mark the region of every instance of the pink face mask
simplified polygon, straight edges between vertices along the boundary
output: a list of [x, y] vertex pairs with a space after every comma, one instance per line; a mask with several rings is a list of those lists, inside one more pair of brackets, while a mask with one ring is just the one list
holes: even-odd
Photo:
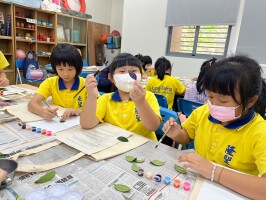
[[231, 121], [236, 119], [240, 118], [241, 115], [240, 115], [236, 117], [235, 114], [235, 110], [241, 105], [239, 105], [235, 107], [228, 107], [218, 106], [212, 105], [208, 98], [208, 100], [207, 102], [210, 110], [211, 116], [220, 121], [223, 122]]

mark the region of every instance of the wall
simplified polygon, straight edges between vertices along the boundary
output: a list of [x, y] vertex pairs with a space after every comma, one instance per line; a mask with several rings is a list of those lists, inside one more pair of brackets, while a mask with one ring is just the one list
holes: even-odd
[[114, 30], [118, 30], [122, 35], [122, 26], [123, 16], [123, 12], [124, 0], [112, 0], [111, 18], [110, 31]]
[[[158, 57], [164, 56], [166, 51], [166, 45], [168, 30], [165, 26], [165, 20], [167, 4], [166, 0], [144, 0], [124, 0], [123, 18], [122, 27], [122, 46], [121, 48], [122, 52], [128, 52], [134, 54], [140, 53], [146, 55], [150, 55], [152, 58], [154, 63]], [[191, 78], [197, 76], [199, 72], [200, 66], [204, 60], [200, 59], [191, 58], [171, 57], [167, 57], [173, 64], [173, 75], [181, 77], [185, 76]], [[241, 16], [238, 16], [238, 25], [233, 29], [228, 52], [233, 53], [235, 51], [240, 24]], [[241, 0], [241, 5], [244, 2]], [[241, 8], [239, 13], [242, 13]]]
[[88, 20], [90, 21], [99, 23], [109, 25], [111, 24], [111, 16], [112, 0], [86, 0], [86, 13], [92, 15], [92, 19]]

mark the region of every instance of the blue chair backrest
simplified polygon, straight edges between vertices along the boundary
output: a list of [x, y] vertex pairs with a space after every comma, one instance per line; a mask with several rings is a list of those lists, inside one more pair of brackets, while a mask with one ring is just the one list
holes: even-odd
[[186, 100], [182, 98], [178, 98], [177, 101], [178, 108], [178, 112], [182, 112], [187, 118], [193, 111], [194, 110], [199, 107], [203, 105], [203, 103], [196, 102], [188, 100]]
[[103, 94], [105, 94], [105, 92], [99, 91], [99, 93], [102, 97]]
[[156, 94], [155, 92], [155, 95], [157, 99], [159, 106], [166, 108], [168, 108], [168, 103], [166, 97], [160, 94]]
[[172, 117], [175, 119], [176, 119], [177, 123], [180, 124], [179, 120], [177, 120], [177, 113], [173, 111], [166, 108], [160, 107], [160, 112], [162, 119], [162, 123], [161, 123], [159, 128], [157, 128], [159, 129], [155, 131], [156, 135], [162, 135], [165, 133], [162, 130], [164, 123]]
[[20, 69], [23, 69], [24, 61], [25, 60], [16, 60], [16, 67]]
[[88, 61], [84, 60], [83, 61], [83, 66], [89, 66], [88, 63]]

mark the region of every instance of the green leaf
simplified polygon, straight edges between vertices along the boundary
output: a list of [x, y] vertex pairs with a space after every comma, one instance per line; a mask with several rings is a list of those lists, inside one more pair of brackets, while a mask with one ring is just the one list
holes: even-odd
[[128, 142], [128, 139], [125, 137], [121, 136], [117, 138], [119, 141], [124, 142]]
[[177, 171], [180, 173], [185, 174], [187, 173], [186, 169], [180, 166], [175, 164], [174, 167], [176, 170]]
[[133, 162], [136, 161], [137, 158], [132, 156], [126, 156], [126, 160], [129, 162]]
[[122, 194], [122, 196], [123, 196], [125, 200], [133, 200], [131, 198], [127, 197], [126, 196]]
[[141, 160], [136, 159], [135, 162], [137, 163], [141, 163], [145, 162], [145, 159]]
[[50, 181], [54, 177], [56, 173], [55, 170], [53, 170], [46, 173], [46, 174], [42, 176], [37, 180], [36, 179], [35, 183], [44, 183]]
[[136, 172], [138, 172], [140, 168], [140, 167], [135, 164], [132, 165], [132, 170]]
[[124, 192], [129, 192], [131, 190], [128, 186], [120, 184], [114, 184], [115, 189], [121, 192], [126, 193]]
[[162, 166], [166, 163], [158, 160], [154, 160], [150, 162], [152, 163], [151, 164], [155, 165], [156, 166]]

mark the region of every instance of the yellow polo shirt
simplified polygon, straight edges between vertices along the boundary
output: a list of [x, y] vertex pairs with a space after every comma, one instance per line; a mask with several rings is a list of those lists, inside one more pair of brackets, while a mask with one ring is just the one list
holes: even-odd
[[9, 64], [4, 55], [0, 50], [0, 70], [1, 70], [7, 67], [8, 65], [9, 67]]
[[[112, 93], [107, 93], [103, 95], [98, 98], [97, 103], [96, 115], [101, 122], [107, 122], [127, 130], [143, 136], [151, 139], [157, 141], [157, 136], [156, 138], [155, 132], [150, 131], [146, 129], [139, 115], [134, 102], [131, 100], [126, 101], [122, 101], [119, 95], [118, 91]], [[146, 92], [146, 96], [145, 97], [147, 101], [150, 105], [154, 112], [161, 118], [160, 113], [160, 109], [156, 98], [154, 94], [150, 92]]]
[[163, 80], [158, 79], [158, 77], [157, 76], [150, 79], [147, 84], [145, 89], [154, 93], [160, 94], [164, 95], [167, 99], [168, 105], [168, 109], [172, 110], [175, 94], [183, 94], [185, 90], [185, 86], [176, 78], [168, 75], [165, 75]]
[[87, 97], [87, 92], [86, 88], [82, 90], [77, 97], [73, 98], [82, 87], [85, 86], [85, 79], [81, 77], [78, 77], [75, 81], [71, 89], [70, 90], [66, 88], [62, 80], [62, 79], [57, 76], [52, 77], [48, 78], [43, 82], [41, 83], [36, 93], [42, 95], [46, 100], [50, 95], [52, 98], [52, 103], [56, 105], [58, 105], [65, 108], [73, 108], [75, 109], [82, 108]]
[[190, 138], [194, 139], [196, 152], [208, 160], [222, 165], [248, 174], [255, 175], [261, 174], [262, 175], [266, 173], [266, 122], [259, 114], [255, 113], [253, 109], [249, 111], [249, 112], [245, 118], [237, 120], [225, 126], [222, 126], [219, 121], [210, 116], [208, 105], [203, 105], [192, 112], [188, 119], [181, 125], [188, 133]]
[[150, 77], [152, 77], [156, 76], [156, 71], [154, 69], [150, 71], [146, 74]]

